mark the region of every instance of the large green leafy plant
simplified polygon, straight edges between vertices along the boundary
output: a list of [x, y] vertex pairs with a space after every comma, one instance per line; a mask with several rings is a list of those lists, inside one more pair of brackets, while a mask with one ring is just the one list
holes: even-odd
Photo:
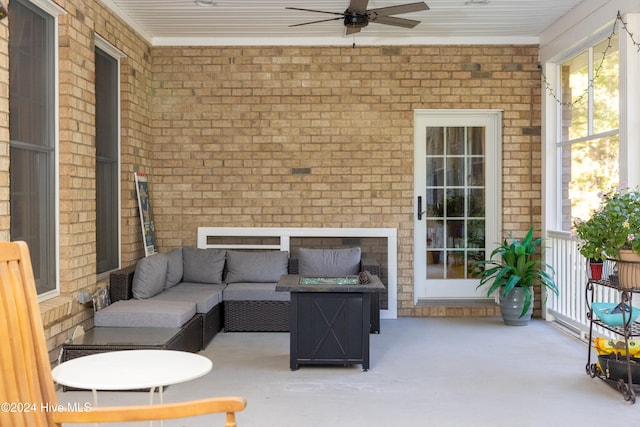
[[599, 207], [588, 220], [584, 221], [578, 219], [574, 220], [575, 233], [580, 240], [579, 247], [580, 253], [587, 258], [598, 260], [613, 259], [618, 258], [618, 249], [630, 249], [640, 255], [640, 188], [633, 189], [624, 188], [601, 194], [601, 202]]
[[487, 296], [491, 296], [495, 292], [500, 290], [502, 297], [506, 297], [515, 287], [521, 287], [525, 295], [524, 305], [520, 317], [524, 316], [533, 302], [534, 288], [538, 284], [558, 295], [558, 289], [553, 278], [554, 271], [552, 267], [536, 256], [540, 251], [543, 240], [542, 238], [533, 239], [534, 228], [531, 227], [524, 239], [517, 239], [510, 235], [509, 239], [505, 239], [501, 245], [492, 252], [488, 260], [479, 261], [474, 263], [484, 268], [479, 275], [481, 279], [478, 288], [488, 285]]

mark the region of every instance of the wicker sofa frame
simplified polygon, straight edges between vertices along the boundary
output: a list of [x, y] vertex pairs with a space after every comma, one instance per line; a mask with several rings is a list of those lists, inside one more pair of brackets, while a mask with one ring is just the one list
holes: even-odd
[[[263, 300], [243, 301], [225, 301], [219, 304], [207, 313], [198, 313], [194, 316], [201, 320], [194, 322], [188, 322], [184, 327], [185, 349], [189, 351], [198, 351], [206, 346], [223, 327], [226, 332], [286, 332], [290, 331], [289, 308], [289, 301], [267, 301]], [[114, 272], [110, 276], [110, 297], [112, 302], [133, 298], [132, 290], [133, 280], [136, 264]], [[371, 333], [380, 333], [380, 321], [379, 294], [372, 294], [371, 315]], [[367, 271], [373, 275], [380, 276], [380, 266], [376, 260], [362, 258], [360, 271]], [[298, 258], [289, 258], [288, 269], [289, 274], [299, 274]]]
[[[288, 332], [290, 328], [290, 322], [289, 301], [223, 301], [224, 309], [224, 331], [229, 332]], [[371, 332], [380, 333], [380, 319], [379, 296], [376, 292], [372, 295], [371, 314]], [[373, 275], [380, 276], [380, 265], [373, 259], [362, 259], [360, 271], [367, 271]], [[298, 274], [298, 259], [290, 257], [288, 267], [289, 274]]]
[[[198, 352], [204, 348], [222, 328], [222, 309], [221, 304], [217, 304], [208, 313], [196, 313], [194, 317], [182, 327], [182, 338], [181, 342], [185, 344], [183, 350], [193, 352]], [[135, 272], [136, 264], [111, 273], [109, 285], [109, 294], [112, 303], [121, 300], [125, 300], [132, 299], [133, 277]]]

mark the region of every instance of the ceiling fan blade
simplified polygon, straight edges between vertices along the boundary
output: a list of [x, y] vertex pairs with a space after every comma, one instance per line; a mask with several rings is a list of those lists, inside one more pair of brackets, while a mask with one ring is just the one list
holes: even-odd
[[365, 14], [367, 9], [368, 3], [369, 0], [351, 0], [349, 5], [347, 9], [347, 11], [354, 12], [361, 14]]
[[346, 26], [346, 35], [354, 34], [359, 32], [361, 31], [361, 27], [351, 26]]
[[393, 6], [368, 10], [367, 14], [371, 20], [376, 16], [380, 17], [420, 11], [425, 10], [430, 10], [427, 4], [423, 2], [417, 2], [408, 4]]
[[401, 27], [408, 28], [413, 28], [421, 22], [419, 21], [394, 17], [384, 16], [372, 18], [371, 17], [370, 22], [379, 24], [383, 24]]
[[343, 16], [345, 14], [343, 13], [332, 12], [316, 10], [300, 8], [292, 7], [285, 7], [285, 9], [295, 10], [312, 12], [330, 14]]
[[294, 27], [301, 26], [318, 23], [323, 22], [333, 21], [343, 19], [342, 17], [335, 17], [337, 18], [332, 18], [314, 21], [297, 24], [290, 25], [287, 27]]

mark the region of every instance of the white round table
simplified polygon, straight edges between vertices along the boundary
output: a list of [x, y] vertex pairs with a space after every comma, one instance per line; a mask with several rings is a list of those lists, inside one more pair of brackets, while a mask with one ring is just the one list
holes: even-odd
[[123, 390], [150, 389], [150, 403], [152, 403], [154, 390], [158, 388], [161, 402], [163, 386], [184, 382], [200, 377], [211, 371], [212, 367], [211, 360], [203, 356], [187, 352], [170, 350], [122, 350], [89, 355], [63, 362], [52, 370], [52, 378], [59, 384], [72, 387], [92, 390], [95, 405], [97, 405], [97, 390]]

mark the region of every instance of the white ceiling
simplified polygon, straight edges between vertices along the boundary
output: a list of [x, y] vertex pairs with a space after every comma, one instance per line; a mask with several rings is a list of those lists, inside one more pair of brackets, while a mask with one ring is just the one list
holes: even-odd
[[[355, 43], [362, 45], [405, 44], [435, 44], [452, 43], [467, 44], [490, 43], [537, 43], [540, 33], [583, 0], [489, 0], [488, 4], [465, 5], [465, 0], [425, 0], [430, 10], [395, 16], [421, 21], [415, 28], [409, 29], [386, 25], [371, 23], [358, 34], [346, 36], [343, 22], [339, 20], [296, 27], [290, 25], [329, 18], [333, 15], [285, 9], [285, 7], [293, 7], [343, 13], [349, 4], [349, 0], [216, 0], [216, 7], [204, 7], [196, 5], [193, 0], [102, 0], [102, 2], [120, 16], [153, 45], [343, 45]], [[418, 0], [369, 0], [368, 9], [411, 3]]]

